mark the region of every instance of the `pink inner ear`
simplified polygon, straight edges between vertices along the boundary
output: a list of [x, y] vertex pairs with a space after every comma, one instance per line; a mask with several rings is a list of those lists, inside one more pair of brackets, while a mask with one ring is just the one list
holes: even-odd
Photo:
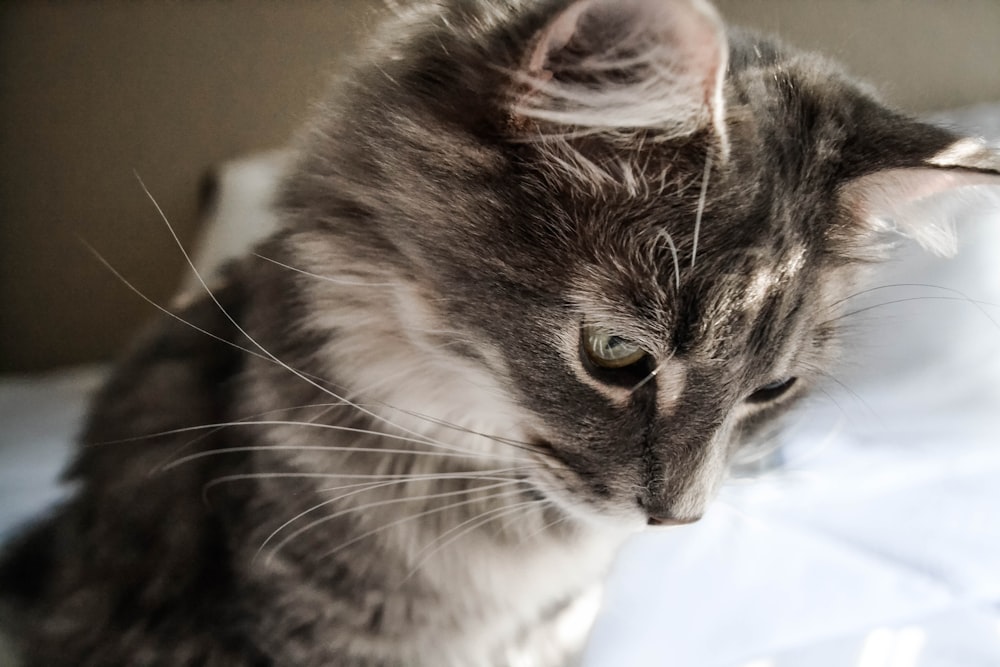
[[579, 20], [590, 4], [592, 0], [584, 0], [576, 3], [559, 15], [542, 33], [539, 38], [538, 43], [528, 63], [528, 71], [533, 74], [541, 73], [544, 69], [550, 55], [566, 46], [575, 34]]
[[[673, 127], [688, 133], [711, 122], [724, 139], [722, 88], [728, 52], [724, 29], [716, 11], [704, 0], [578, 0], [567, 5], [537, 36], [522, 69], [534, 91], [517, 111], [520, 115], [583, 127]], [[608, 73], [619, 67], [633, 69], [639, 75], [630, 88]], [[580, 39], [570, 58], [555, 59], [578, 35]]]
[[919, 201], [945, 192], [978, 185], [1000, 185], [1000, 175], [966, 171], [928, 168], [908, 168], [887, 170], [859, 178], [844, 188], [842, 194], [843, 200], [856, 210], [863, 210], [876, 217], [891, 217], [891, 213]]
[[[951, 211], [952, 215], [944, 215], [935, 208], [933, 213], [916, 208], [914, 204], [926, 199], [974, 186], [1000, 186], [1000, 175], [956, 168], [940, 168], [928, 167], [891, 169], [871, 174], [854, 180], [842, 188], [840, 194], [841, 201], [859, 217], [892, 223], [891, 229], [899, 234], [913, 239], [926, 249], [941, 255], [953, 255], [956, 245], [953, 230], [954, 219], [960, 210]], [[1000, 195], [1000, 188], [995, 192]]]

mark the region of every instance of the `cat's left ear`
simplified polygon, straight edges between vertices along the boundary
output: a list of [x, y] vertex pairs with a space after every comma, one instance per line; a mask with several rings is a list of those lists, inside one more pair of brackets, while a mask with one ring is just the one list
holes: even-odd
[[728, 58], [728, 44], [723, 24], [714, 7], [705, 0], [569, 0], [558, 5], [526, 46], [516, 77], [521, 89], [511, 108], [520, 125], [532, 124], [544, 134], [550, 127], [554, 132], [578, 136], [585, 134], [613, 134], [651, 128], [662, 138], [680, 138], [706, 129], [720, 150], [727, 152], [723, 88]]
[[[963, 138], [954, 140], [913, 166], [893, 166], [849, 180], [840, 190], [840, 201], [854, 217], [860, 218], [875, 231], [893, 233], [912, 239], [929, 251], [942, 256], [953, 256], [957, 251], [955, 222], [970, 213], [970, 208], [990, 207], [1000, 213], [1000, 149], [975, 139]], [[957, 194], [947, 201], [948, 206], [929, 206], [938, 195]]]

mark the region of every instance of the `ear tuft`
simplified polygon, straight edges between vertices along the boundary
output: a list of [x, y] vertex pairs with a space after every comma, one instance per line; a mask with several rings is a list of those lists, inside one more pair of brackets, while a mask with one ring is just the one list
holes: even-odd
[[723, 24], [713, 7], [703, 0], [576, 0], [558, 14], [536, 36], [517, 76], [526, 90], [514, 103], [513, 111], [518, 117], [557, 127], [563, 132], [586, 134], [654, 129], [669, 138], [685, 136], [709, 127], [725, 148], [723, 87], [728, 51]]

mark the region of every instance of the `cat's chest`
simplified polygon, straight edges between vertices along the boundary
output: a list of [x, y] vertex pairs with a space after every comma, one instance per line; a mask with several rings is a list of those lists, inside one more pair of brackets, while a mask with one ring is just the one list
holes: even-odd
[[495, 616], [477, 618], [457, 633], [455, 644], [442, 655], [442, 665], [448, 660], [457, 665], [566, 665], [579, 654], [599, 609], [603, 578], [618, 544], [615, 539], [601, 543], [577, 544], [575, 548], [560, 548], [538, 553], [535, 558], [510, 557], [501, 562], [499, 555], [482, 564], [482, 569], [473, 574], [479, 585], [468, 590], [470, 606], [491, 599], [496, 603]]
[[[278, 633], [271, 642], [289, 653], [289, 664], [329, 653], [330, 659], [363, 655], [374, 664], [446, 667], [498, 667], [511, 665], [560, 666], [579, 654], [599, 608], [602, 579], [621, 541], [621, 535], [595, 534], [570, 540], [535, 542], [530, 540], [500, 548], [486, 536], [472, 536], [457, 550], [445, 551], [423, 565], [420, 576], [398, 588], [383, 588], [378, 582], [398, 581], [392, 554], [374, 552], [357, 555], [368, 576], [346, 597], [342, 591], [326, 591], [311, 581], [284, 579], [280, 594], [266, 593], [290, 606], [280, 616], [300, 618], [317, 640], [305, 646]], [[295, 564], [279, 563], [278, 567], [289, 578], [298, 570]], [[268, 630], [283, 633], [287, 628], [279, 626]]]

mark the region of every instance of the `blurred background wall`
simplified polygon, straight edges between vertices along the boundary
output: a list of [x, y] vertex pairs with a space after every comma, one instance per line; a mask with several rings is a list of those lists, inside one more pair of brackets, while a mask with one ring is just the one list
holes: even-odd
[[[80, 239], [91, 245], [150, 298], [164, 304], [180, 280], [183, 260], [134, 176], [140, 174], [185, 243], [190, 244], [196, 227], [199, 184], [212, 165], [240, 154], [282, 145], [308, 115], [309, 101], [318, 98], [337, 59], [352, 48], [375, 21], [382, 0], [270, 0], [50, 2], [0, 1], [0, 371], [28, 371], [109, 357], [154, 311], [93, 258]], [[892, 103], [918, 112], [1000, 99], [1000, 1], [986, 0], [718, 0], [727, 19], [780, 34], [791, 44], [820, 50], [843, 60], [851, 71], [877, 84]]]

